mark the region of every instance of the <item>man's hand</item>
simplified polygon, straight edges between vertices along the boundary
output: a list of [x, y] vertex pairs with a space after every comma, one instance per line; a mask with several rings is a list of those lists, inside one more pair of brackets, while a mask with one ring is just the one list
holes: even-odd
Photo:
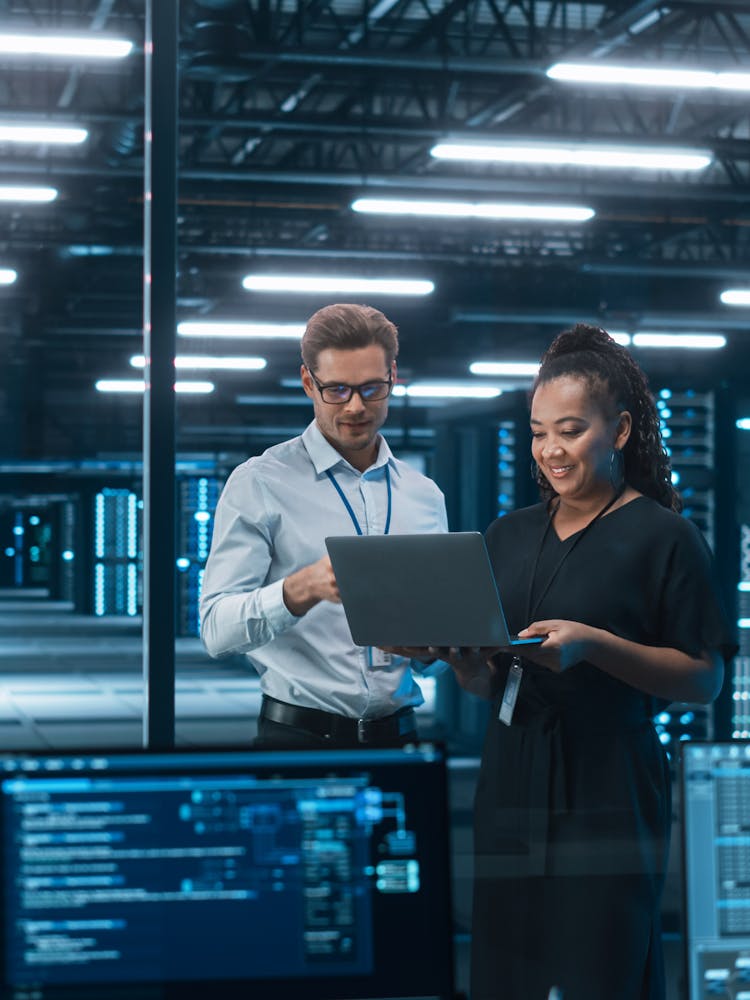
[[434, 652], [428, 647], [412, 647], [390, 646], [381, 646], [382, 651], [395, 655], [409, 659], [414, 659], [419, 661], [426, 665], [431, 664], [437, 658]]
[[329, 556], [325, 555], [316, 562], [299, 570], [285, 578], [282, 592], [285, 605], [292, 614], [299, 617], [323, 600], [341, 604], [341, 599]]

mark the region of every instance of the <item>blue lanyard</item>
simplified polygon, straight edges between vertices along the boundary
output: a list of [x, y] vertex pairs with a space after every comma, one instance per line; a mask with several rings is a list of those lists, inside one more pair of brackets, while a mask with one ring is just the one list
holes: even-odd
[[[338, 493], [353, 523], [358, 535], [364, 534], [354, 511], [343, 491], [330, 470], [326, 470], [326, 474]], [[389, 467], [386, 463], [385, 468], [385, 475], [387, 490], [387, 505], [386, 520], [384, 534], [388, 536], [390, 527], [392, 504], [392, 494]]]

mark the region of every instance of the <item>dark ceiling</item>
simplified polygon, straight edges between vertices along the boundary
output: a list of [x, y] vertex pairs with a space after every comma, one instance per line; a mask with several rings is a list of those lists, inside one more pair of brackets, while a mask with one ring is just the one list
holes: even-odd
[[[544, 71], [559, 59], [750, 71], [750, 2], [685, 0], [622, 2], [535, 2], [531, 0], [183, 0], [181, 6], [178, 318], [296, 321], [341, 295], [277, 295], [243, 291], [241, 279], [249, 270], [430, 278], [437, 287], [427, 299], [369, 298], [400, 326], [402, 373], [418, 378], [467, 378], [471, 359], [534, 360], [556, 331], [580, 318], [615, 329], [701, 330], [726, 333], [729, 346], [714, 353], [640, 352], [652, 379], [740, 379], [750, 359], [747, 313], [721, 305], [717, 295], [726, 285], [750, 285], [750, 103], [747, 93], [586, 87], [549, 80]], [[141, 346], [144, 1], [136, 0], [0, 0], [1, 30], [96, 34], [128, 38], [136, 46], [128, 58], [109, 64], [0, 55], [0, 122], [79, 123], [91, 133], [81, 146], [70, 148], [0, 145], [0, 183], [53, 183], [61, 193], [51, 205], [0, 205], [0, 265], [16, 268], [19, 280], [0, 291], [3, 419], [6, 460], [98, 455], [140, 450], [140, 398], [104, 398], [92, 388], [99, 377], [136, 377], [127, 361]], [[306, 421], [305, 410], [268, 399], [295, 393], [279, 384], [299, 370], [295, 341], [190, 342], [194, 352], [261, 354], [270, 362], [261, 373], [214, 373], [215, 393], [178, 402], [179, 445], [186, 451], [248, 450], [250, 440], [277, 437]], [[707, 147], [716, 159], [696, 174], [451, 163], [431, 158], [430, 147], [443, 138], [560, 139]], [[355, 214], [350, 202], [359, 195], [575, 203], [594, 207], [597, 216], [583, 225], [379, 217]], [[265, 400], [257, 405], [238, 404], [237, 396], [255, 394]]]

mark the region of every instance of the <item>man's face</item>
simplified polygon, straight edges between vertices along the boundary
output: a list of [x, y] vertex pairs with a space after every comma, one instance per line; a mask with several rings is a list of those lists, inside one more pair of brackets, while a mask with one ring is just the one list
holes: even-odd
[[[375, 458], [377, 434], [388, 415], [388, 397], [374, 401], [364, 402], [359, 393], [354, 392], [347, 403], [328, 403], [323, 400], [320, 392], [305, 366], [301, 367], [301, 375], [304, 391], [312, 399], [317, 426], [332, 446], [353, 465], [361, 471], [368, 467]], [[360, 385], [396, 377], [395, 361], [389, 368], [384, 348], [374, 344], [366, 347], [348, 350], [326, 349], [320, 353], [312, 374], [320, 385]]]

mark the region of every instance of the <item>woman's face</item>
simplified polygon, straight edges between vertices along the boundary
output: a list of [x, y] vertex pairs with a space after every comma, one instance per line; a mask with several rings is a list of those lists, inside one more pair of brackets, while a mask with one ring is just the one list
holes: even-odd
[[555, 491], [564, 499], [585, 501], [610, 494], [613, 486], [610, 476], [612, 449], [623, 447], [630, 433], [631, 418], [627, 410], [613, 415], [605, 413], [600, 400], [592, 396], [589, 386], [584, 379], [566, 375], [540, 385], [534, 393], [531, 408], [532, 456]]

